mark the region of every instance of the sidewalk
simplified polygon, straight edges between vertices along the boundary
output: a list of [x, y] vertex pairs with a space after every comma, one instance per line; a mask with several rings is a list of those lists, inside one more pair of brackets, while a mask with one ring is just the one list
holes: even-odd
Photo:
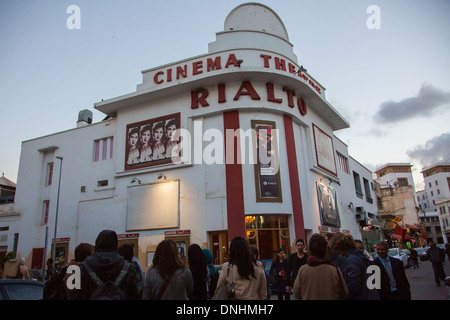
[[[448, 292], [449, 288], [445, 286], [445, 282], [441, 281], [441, 287], [437, 287], [435, 283], [433, 270], [431, 262], [427, 261], [424, 261], [419, 264], [419, 269], [413, 269], [412, 267], [405, 270], [406, 276], [407, 276], [411, 286], [411, 290], [412, 300], [448, 300]], [[448, 261], [447, 256], [445, 260], [444, 271], [446, 276], [450, 276], [450, 264]]]

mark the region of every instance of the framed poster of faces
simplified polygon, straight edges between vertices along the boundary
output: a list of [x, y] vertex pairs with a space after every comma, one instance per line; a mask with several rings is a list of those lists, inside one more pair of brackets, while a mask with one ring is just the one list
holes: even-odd
[[174, 135], [176, 129], [180, 129], [180, 113], [178, 113], [130, 124], [127, 125], [126, 133], [127, 135], [125, 157], [125, 170], [149, 167], [155, 165], [171, 163], [173, 157], [180, 157], [176, 147], [179, 142], [179, 138]]

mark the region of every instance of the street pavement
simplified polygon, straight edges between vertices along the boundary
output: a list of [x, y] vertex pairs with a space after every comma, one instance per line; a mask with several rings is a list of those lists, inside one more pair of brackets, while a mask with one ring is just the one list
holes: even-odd
[[[411, 286], [411, 295], [412, 300], [445, 300], [449, 299], [448, 296], [449, 288], [445, 286], [445, 282], [441, 281], [441, 286], [437, 287], [435, 283], [433, 270], [431, 262], [427, 261], [422, 261], [424, 262], [419, 263], [419, 269], [413, 269], [412, 267], [405, 270], [406, 276], [407, 276]], [[444, 271], [446, 276], [450, 276], [450, 263], [447, 256], [445, 260]]]

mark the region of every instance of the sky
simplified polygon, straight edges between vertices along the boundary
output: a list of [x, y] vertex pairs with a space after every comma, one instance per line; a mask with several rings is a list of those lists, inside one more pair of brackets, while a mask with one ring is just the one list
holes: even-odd
[[[215, 33], [223, 30], [225, 18], [232, 9], [247, 1], [224, 0], [70, 0], [1, 0], [0, 5], [0, 118], [2, 132], [0, 142], [0, 174], [16, 182], [22, 141], [74, 128], [81, 109], [93, 110], [95, 123], [106, 116], [93, 108], [94, 103], [136, 91], [136, 86], [142, 82], [142, 70], [207, 53], [209, 43], [216, 40]], [[314, 0], [258, 1], [272, 8], [285, 24], [299, 64], [326, 89], [326, 99], [350, 124], [351, 128], [335, 131], [335, 135], [348, 145], [350, 155], [372, 171], [386, 163], [411, 163], [417, 191], [423, 188], [422, 168], [441, 160], [450, 161], [450, 18], [450, 0]], [[79, 19], [75, 21], [71, 5], [79, 7]], [[68, 28], [74, 25], [78, 21], [79, 29]]]

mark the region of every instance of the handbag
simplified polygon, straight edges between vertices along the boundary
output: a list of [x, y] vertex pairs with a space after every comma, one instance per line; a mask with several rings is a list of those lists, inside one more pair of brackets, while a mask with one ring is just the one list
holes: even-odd
[[341, 272], [339, 270], [337, 266], [336, 265], [336, 270], [338, 275], [340, 287], [339, 298], [342, 300], [346, 298], [344, 286], [343, 288], [343, 281], [344, 281], [341, 276]]
[[230, 268], [230, 264], [228, 264], [227, 270], [227, 274], [226, 279], [224, 284], [218, 292], [213, 296], [211, 300], [234, 300], [236, 299], [234, 290], [233, 289], [233, 285], [232, 276], [231, 278], [231, 282], [227, 281], [229, 273]]

